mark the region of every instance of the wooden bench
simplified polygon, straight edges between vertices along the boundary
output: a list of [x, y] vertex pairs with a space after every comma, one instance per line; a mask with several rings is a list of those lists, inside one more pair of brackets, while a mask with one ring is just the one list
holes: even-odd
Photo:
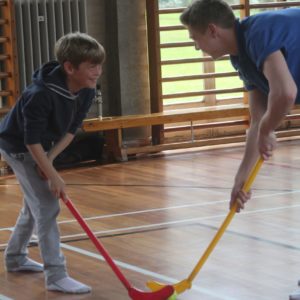
[[[242, 118], [244, 123], [248, 123], [248, 105], [242, 104], [234, 104], [230, 105], [222, 105], [210, 107], [204, 107], [188, 109], [172, 110], [159, 113], [155, 113], [138, 115], [132, 115], [89, 119], [84, 120], [83, 125], [83, 130], [86, 132], [96, 132], [101, 131], [105, 132], [107, 148], [108, 153], [118, 160], [127, 160], [127, 156], [132, 154], [158, 152], [165, 150], [185, 148], [198, 147], [220, 143], [224, 143], [239, 142], [244, 140], [244, 137], [225, 137], [220, 140], [215, 139], [195, 140], [193, 137], [193, 122], [204, 120], [213, 120], [231, 118], [235, 117]], [[162, 143], [154, 145], [153, 142], [151, 145], [135, 147], [128, 147], [124, 145], [122, 135], [122, 129], [128, 128], [150, 126], [178, 123], [182, 123], [183, 122], [189, 122], [191, 130], [191, 140], [187, 142], [172, 143], [168, 144]]]

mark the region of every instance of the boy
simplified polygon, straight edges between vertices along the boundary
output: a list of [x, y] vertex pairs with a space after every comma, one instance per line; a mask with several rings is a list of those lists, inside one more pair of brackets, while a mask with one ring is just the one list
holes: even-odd
[[[294, 8], [264, 12], [248, 17], [241, 21], [236, 19], [230, 6], [222, 0], [196, 0], [181, 14], [181, 21], [187, 28], [191, 37], [195, 42], [196, 49], [201, 49], [216, 59], [229, 53], [232, 64], [239, 73], [249, 93], [249, 105], [251, 117], [251, 122], [247, 137], [244, 155], [236, 176], [231, 195], [231, 207], [238, 198], [239, 212], [250, 197], [250, 193], [242, 193], [242, 187], [251, 168], [260, 154], [265, 160], [270, 158], [276, 145], [276, 140], [274, 131], [292, 107], [295, 102], [300, 103], [300, 95], [298, 91], [300, 84], [300, 29], [299, 25], [300, 15], [300, 9]], [[300, 291], [290, 296], [291, 300], [300, 299]]]
[[[53, 166], [53, 161], [71, 142], [77, 129], [88, 111], [94, 97], [97, 80], [102, 72], [102, 67], [105, 57], [104, 48], [94, 39], [88, 35], [79, 32], [65, 35], [56, 42], [55, 50], [57, 61], [48, 62], [33, 74], [33, 83], [26, 88], [13, 108], [0, 123], [0, 144], [1, 154], [13, 170], [20, 184], [24, 195], [23, 206], [5, 252], [5, 264], [8, 272], [30, 271], [35, 272], [44, 271], [47, 290], [69, 293], [87, 293], [91, 291], [90, 287], [69, 277], [66, 269], [64, 257], [60, 250], [60, 238], [56, 218], [59, 213], [59, 195], [65, 195], [65, 183]], [[35, 227], [38, 237], [40, 251], [44, 266], [28, 258], [27, 245]]]

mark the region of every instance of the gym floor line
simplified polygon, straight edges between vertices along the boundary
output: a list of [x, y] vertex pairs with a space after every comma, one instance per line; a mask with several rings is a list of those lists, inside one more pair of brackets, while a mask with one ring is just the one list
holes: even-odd
[[[217, 219], [226, 217], [227, 214], [221, 214], [219, 215], [215, 215], [203, 217], [186, 219], [159, 223], [136, 226], [127, 227], [114, 229], [98, 231], [94, 231], [94, 234], [100, 238], [105, 238], [109, 233], [109, 237], [132, 234], [151, 231], [161, 229], [166, 229], [171, 228], [172, 225], [178, 226], [183, 225], [199, 225], [216, 230], [218, 230], [218, 227], [199, 223], [199, 222], [207, 220]], [[300, 250], [300, 247], [278, 242], [267, 239], [232, 231], [228, 229], [226, 233], [231, 234], [238, 235], [242, 237], [251, 239], [287, 248], [296, 250]], [[250, 211], [243, 211], [240, 215], [248, 215], [266, 213], [287, 209], [300, 208], [300, 203], [292, 205], [275, 207], [263, 209], [259, 209]], [[66, 239], [65, 243], [66, 242], [72, 242], [72, 238], [75, 241], [79, 241], [81, 237], [83, 239], [88, 239], [85, 233], [80, 233], [79, 234], [65, 235], [61, 236], [62, 240]], [[123, 214], [116, 214], [118, 215], [101, 216], [97, 216], [90, 218], [83, 218], [87, 221], [90, 220], [99, 219], [111, 216], [123, 216]], [[0, 231], [13, 231], [14, 227], [9, 227], [7, 228], [0, 228]], [[72, 223], [77, 220], [72, 220], [57, 222], [60, 224]], [[0, 244], [0, 248], [3, 249], [7, 244]], [[269, 197], [269, 195], [264, 195], [263, 196], [259, 196], [256, 198]], [[36, 243], [37, 239], [36, 237], [30, 242]], [[272, 197], [276, 196], [276, 194], [273, 194]], [[300, 192], [299, 190], [294, 192]], [[147, 210], [144, 212], [148, 212]], [[151, 212], [154, 210], [150, 210]], [[128, 213], [124, 214], [127, 215]]]
[[4, 296], [6, 295], [0, 294], [0, 300], [12, 300], [14, 299]]

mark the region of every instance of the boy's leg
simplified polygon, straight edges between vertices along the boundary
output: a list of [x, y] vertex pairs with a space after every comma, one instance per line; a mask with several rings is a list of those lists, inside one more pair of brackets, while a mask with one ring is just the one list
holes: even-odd
[[28, 253], [27, 246], [32, 235], [34, 227], [34, 221], [30, 211], [25, 201], [24, 200], [24, 205], [17, 220], [14, 231], [11, 236], [7, 247], [5, 251], [6, 263], [6, 267], [9, 272], [25, 271], [42, 272], [44, 266], [27, 258]]
[[[9, 157], [5, 158], [14, 171], [19, 181], [25, 195], [24, 199], [32, 216], [35, 221], [41, 254], [44, 262], [44, 269], [46, 280], [47, 289], [68, 293], [77, 293], [75, 294], [87, 293], [91, 291], [90, 287], [69, 277], [66, 271], [64, 256], [60, 250], [60, 236], [58, 227], [56, 222], [56, 218], [60, 211], [59, 202], [51, 192], [47, 181], [41, 179], [35, 168], [35, 164], [29, 153], [24, 155], [24, 160], [20, 162]], [[13, 235], [18, 236], [18, 232], [15, 231]], [[10, 252], [10, 246], [7, 252]]]
[[[36, 222], [37, 233], [42, 257], [44, 262], [44, 266], [46, 281], [46, 285], [48, 290], [58, 291], [66, 293], [74, 293], [76, 294], [87, 293], [91, 291], [90, 287], [69, 277], [66, 270], [65, 261], [64, 257], [60, 249], [60, 234], [56, 219], [60, 211], [59, 200], [55, 198], [50, 190], [48, 182], [42, 179], [41, 179], [34, 166], [30, 169], [29, 165], [26, 169], [27, 176], [29, 179], [30, 186], [26, 192], [27, 196], [31, 195], [26, 201], [28, 204]], [[31, 190], [33, 186], [35, 188]]]
[[28, 253], [27, 246], [29, 241], [32, 235], [34, 225], [34, 221], [28, 207], [24, 200], [23, 207], [21, 210], [15, 226], [14, 231], [9, 239], [8, 246], [5, 251], [5, 256], [11, 261], [6, 261], [10, 264], [6, 267], [15, 267], [21, 265], [25, 262]]
[[[8, 245], [5, 251], [6, 265], [8, 271], [14, 270], [18, 268], [23, 265], [27, 260], [27, 255], [28, 253], [27, 246], [32, 234], [34, 227], [34, 220], [29, 208], [27, 205], [25, 200], [23, 198], [23, 207], [21, 210], [15, 226], [14, 231], [11, 236], [9, 240]], [[11, 166], [11, 168], [13, 164], [18, 169], [18, 164], [9, 156], [5, 152], [1, 151], [1, 154]]]
[[4, 157], [7, 162], [12, 168], [22, 188], [24, 195], [24, 199], [32, 217], [26, 219], [23, 217], [19, 220], [6, 251], [8, 260], [13, 258], [20, 261], [26, 257], [26, 252], [25, 254], [19, 249], [25, 249], [28, 243], [28, 237], [21, 234], [26, 222], [31, 224], [31, 233], [33, 228], [32, 225], [34, 219], [35, 221], [41, 254], [43, 259], [46, 279], [46, 284], [54, 282], [67, 276], [64, 257], [60, 250], [60, 236], [56, 220], [58, 214], [60, 209], [58, 200], [52, 194], [49, 188], [48, 182], [41, 179], [38, 174], [35, 168], [35, 164], [29, 153], [22, 154], [24, 157], [14, 158], [4, 153]]

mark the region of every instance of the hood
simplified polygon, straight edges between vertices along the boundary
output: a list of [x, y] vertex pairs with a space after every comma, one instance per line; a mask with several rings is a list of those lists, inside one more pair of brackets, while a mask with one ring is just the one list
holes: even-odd
[[34, 72], [33, 77], [33, 83], [39, 85], [45, 86], [46, 87], [50, 90], [66, 98], [73, 100], [78, 96], [71, 94], [66, 85], [66, 77], [60, 65], [57, 61], [52, 61], [45, 64], [39, 69]]

